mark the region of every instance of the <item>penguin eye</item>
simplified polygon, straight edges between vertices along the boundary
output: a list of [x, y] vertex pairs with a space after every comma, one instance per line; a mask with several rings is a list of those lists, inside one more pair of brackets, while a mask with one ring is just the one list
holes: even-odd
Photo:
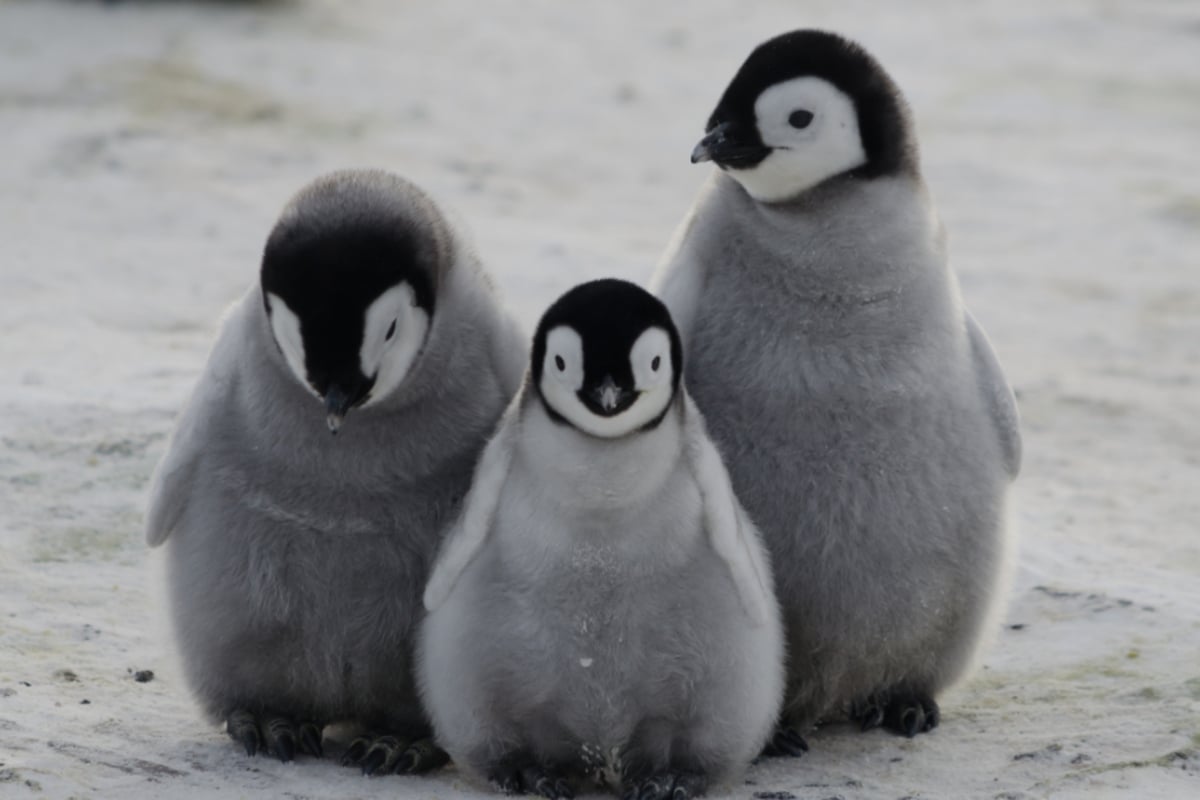
[[661, 360], [660, 356], [655, 356], [651, 363], [651, 367], [652, 371], [658, 371], [660, 366]]
[[555, 365], [560, 372], [565, 371], [565, 367], [566, 365], [564, 359], [560, 356], [556, 354], [555, 359]]
[[385, 341], [390, 341], [393, 337], [395, 333], [397, 321], [394, 319], [388, 329], [385, 335]]
[[793, 127], [797, 129], [803, 129], [809, 126], [814, 118], [814, 114], [808, 110], [799, 109], [792, 112], [788, 118], [788, 123]]

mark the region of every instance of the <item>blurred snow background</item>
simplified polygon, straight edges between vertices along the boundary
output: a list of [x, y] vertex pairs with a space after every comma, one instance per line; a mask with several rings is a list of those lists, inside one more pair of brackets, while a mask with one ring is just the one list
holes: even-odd
[[778, 792], [806, 798], [1197, 797], [1200, 786], [1200, 4], [1178, 0], [839, 2], [413, 2], [406, 0], [115, 3], [0, 0], [0, 795], [7, 797], [466, 797], [478, 792], [452, 769], [432, 778], [364, 778], [331, 762], [249, 760], [195, 712], [172, 662], [139, 529], [147, 479], [204, 359], [222, 309], [255, 279], [260, 246], [284, 201], [310, 177], [340, 166], [383, 166], [415, 179], [465, 220], [509, 301], [530, 329], [545, 305], [577, 281], [610, 274], [644, 282], [707, 171], [687, 157], [724, 85], [755, 44], [786, 29], [819, 25], [851, 35], [873, 51], [906, 91], [920, 127], [924, 170], [945, 221], [966, 300], [991, 337], [1021, 400], [1027, 455], [1017, 494], [1023, 543], [1010, 611], [981, 672], [943, 702], [943, 726], [911, 741], [831, 725], [816, 734], [805, 759], [760, 764], [731, 796]]

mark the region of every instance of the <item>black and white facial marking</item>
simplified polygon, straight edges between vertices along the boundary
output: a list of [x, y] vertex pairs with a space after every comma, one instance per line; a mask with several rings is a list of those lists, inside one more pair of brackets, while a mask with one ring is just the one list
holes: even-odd
[[434, 293], [429, 271], [418, 263], [423, 256], [414, 235], [395, 227], [354, 224], [332, 227], [318, 223], [310, 231], [299, 218], [282, 220], [267, 242], [261, 273], [263, 297], [274, 338], [296, 378], [325, 404], [329, 429], [335, 434], [349, 409], [379, 401], [402, 383], [424, 343], [433, 315]]
[[682, 367], [682, 345], [667, 308], [657, 299], [634, 284], [613, 278], [585, 283], [567, 292], [546, 311], [535, 333], [531, 365], [533, 383], [552, 418], [601, 438], [615, 438], [657, 425], [665, 415], [678, 388]]
[[737, 180], [757, 201], [772, 202], [787, 200], [833, 176], [851, 172], [868, 178], [917, 168], [917, 158], [907, 106], [899, 90], [876, 60], [858, 45], [833, 33], [802, 29], [778, 36], [755, 49], [734, 77], [707, 123], [706, 134], [691, 154], [693, 163], [711, 160]]

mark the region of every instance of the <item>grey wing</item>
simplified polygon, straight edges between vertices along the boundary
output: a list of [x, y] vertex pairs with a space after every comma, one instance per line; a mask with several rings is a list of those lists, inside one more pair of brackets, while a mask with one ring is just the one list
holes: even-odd
[[698, 256], [693, 234], [697, 214], [692, 210], [679, 226], [663, 254], [661, 261], [650, 283], [650, 291], [666, 305], [684, 343], [686, 353], [697, 306], [701, 302], [706, 276], [706, 265]]
[[145, 524], [146, 541], [152, 547], [163, 544], [178, 523], [190, 499], [196, 473], [213, 433], [212, 424], [231, 412], [238, 335], [230, 329], [238, 319], [231, 317], [224, 325], [192, 396], [179, 418], [168, 442], [167, 449], [152, 478]]
[[742, 605], [753, 625], [762, 625], [773, 617], [774, 595], [771, 574], [759, 532], [736, 497], [727, 471], [715, 446], [708, 437], [701, 414], [690, 397], [686, 397], [687, 427], [687, 446], [690, 462], [703, 502], [705, 527], [709, 543], [718, 557], [725, 563]]
[[168, 443], [167, 451], [156, 469], [152, 479], [148, 506], [145, 519], [145, 534], [147, 543], [152, 547], [160, 545], [168, 538], [187, 506], [198, 465], [202, 456], [207, 435], [207, 422], [212, 416], [204, 406], [213, 399], [209, 393], [199, 388], [181, 415]]
[[1022, 445], [1017, 407], [1015, 398], [986, 335], [969, 311], [964, 313], [970, 342], [974, 370], [980, 387], [986, 397], [989, 412], [995, 425], [1002, 449], [1006, 471], [1012, 479], [1019, 473], [1022, 455]]
[[493, 527], [493, 520], [507, 477], [517, 429], [522, 394], [518, 394], [510, 404], [495, 433], [484, 449], [477, 465], [470, 489], [456, 518], [445, 532], [440, 548], [426, 585], [423, 600], [426, 610], [432, 611], [442, 604], [449, 595], [460, 577], [482, 548]]

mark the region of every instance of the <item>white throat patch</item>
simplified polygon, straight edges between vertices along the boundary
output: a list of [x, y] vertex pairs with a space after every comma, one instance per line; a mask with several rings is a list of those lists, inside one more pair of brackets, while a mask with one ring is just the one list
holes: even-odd
[[[754, 168], [726, 170], [759, 202], [777, 202], [790, 199], [829, 178], [865, 164], [867, 159], [863, 146], [856, 108], [851, 98], [828, 81], [811, 76], [792, 79], [774, 85], [761, 92], [755, 103], [756, 122], [761, 140], [773, 151]], [[806, 127], [796, 128], [790, 120], [796, 111], [808, 112], [811, 117]]]
[[546, 334], [546, 349], [539, 388], [548, 405], [577, 429], [601, 438], [618, 438], [638, 430], [662, 414], [671, 400], [675, 366], [672, 361], [670, 337], [662, 328], [652, 327], [643, 332], [632, 347], [629, 356], [637, 396], [632, 405], [622, 412], [610, 417], [595, 414], [580, 400], [578, 393], [583, 387], [585, 373], [582, 342], [578, 332], [562, 324]]

